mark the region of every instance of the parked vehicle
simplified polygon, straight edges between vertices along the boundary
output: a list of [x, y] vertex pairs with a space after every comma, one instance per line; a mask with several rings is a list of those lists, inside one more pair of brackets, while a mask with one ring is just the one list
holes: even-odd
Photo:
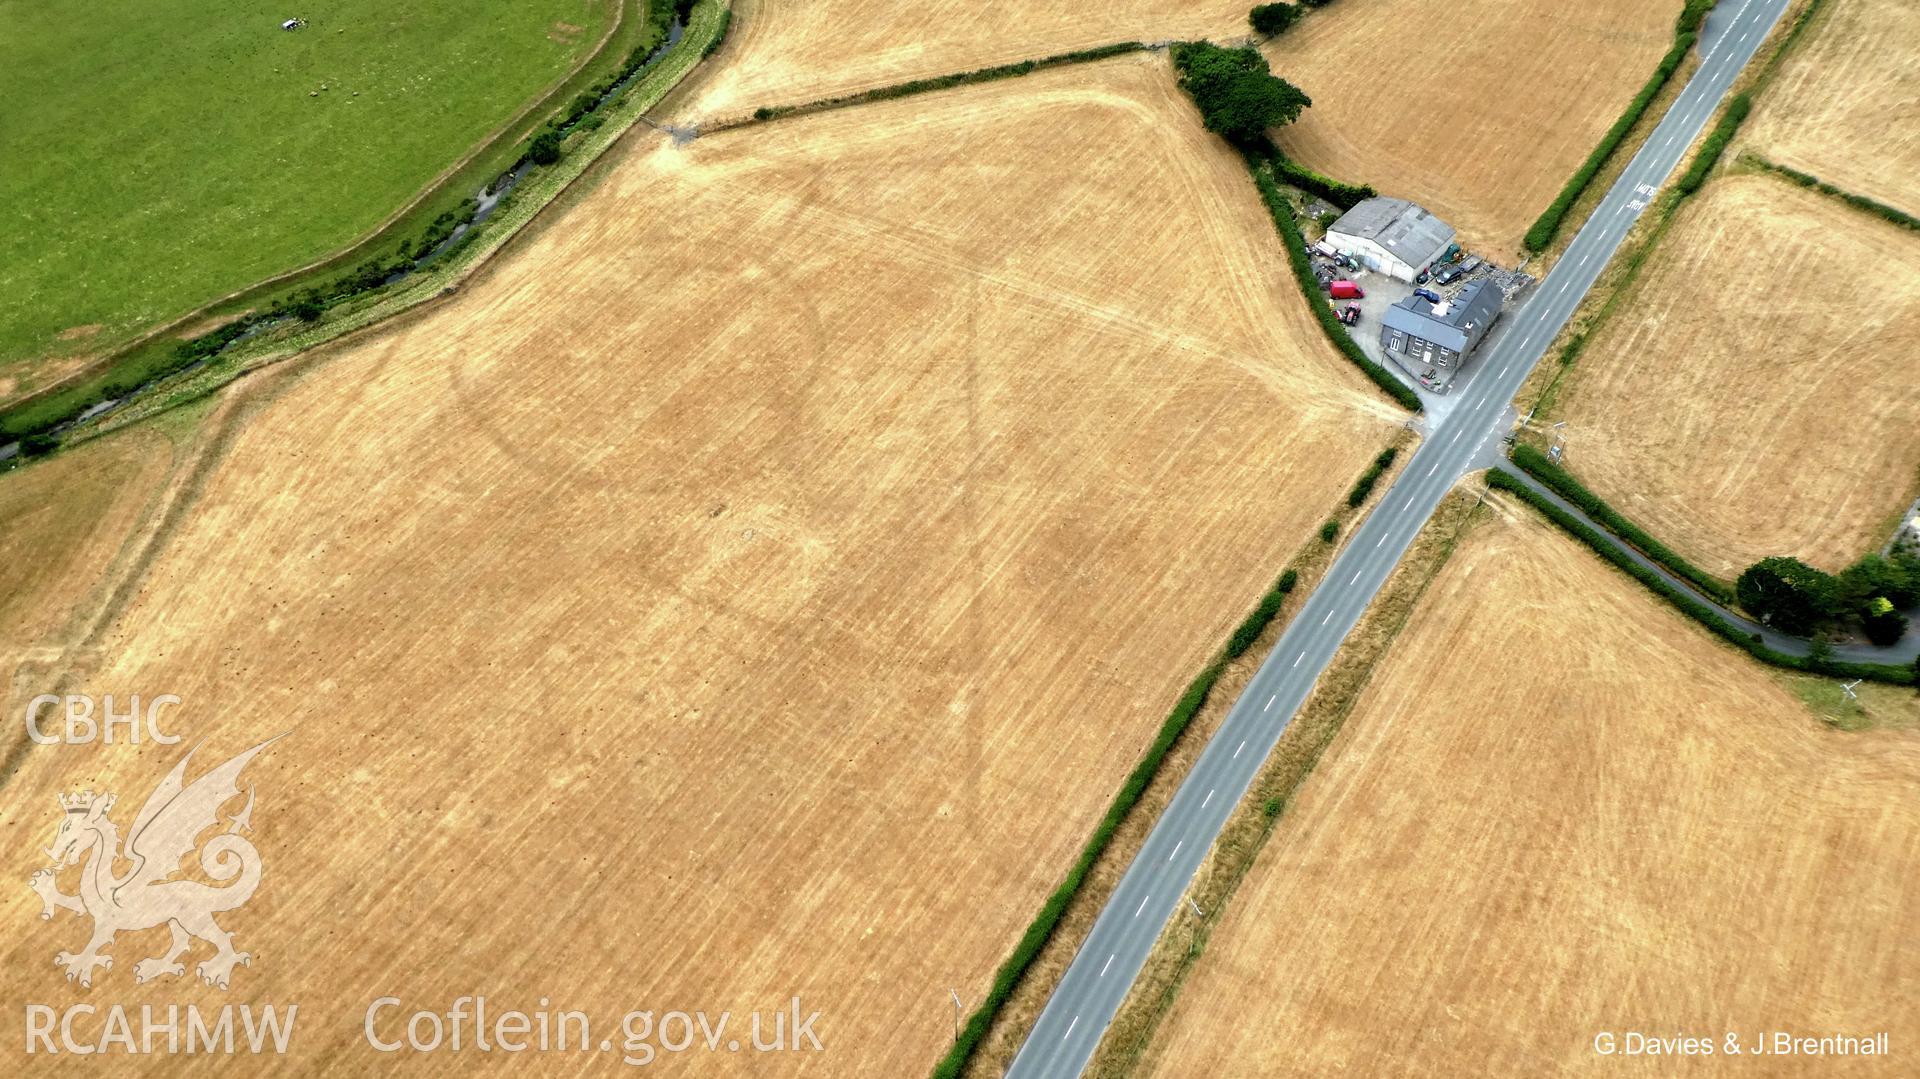
[[1329, 293], [1331, 297], [1338, 299], [1355, 299], [1364, 298], [1365, 294], [1358, 284], [1350, 280], [1343, 279], [1333, 281], [1329, 286]]
[[1444, 286], [1452, 283], [1463, 276], [1463, 271], [1457, 266], [1449, 265], [1436, 272], [1433, 278], [1434, 282]]
[[1340, 321], [1349, 326], [1357, 325], [1360, 320], [1361, 312], [1358, 303], [1348, 303], [1340, 314]]
[[1482, 266], [1482, 260], [1476, 256], [1469, 256], [1460, 265], [1462, 272], [1470, 274]]
[[1416, 284], [1423, 285], [1427, 284], [1430, 279], [1429, 271], [1423, 270], [1415, 277]]
[[1442, 302], [1440, 295], [1433, 291], [1425, 288], [1416, 288], [1412, 294], [1430, 303], [1437, 304]]
[[1462, 249], [1458, 243], [1450, 243], [1440, 258], [1440, 262], [1458, 262], [1462, 254]]

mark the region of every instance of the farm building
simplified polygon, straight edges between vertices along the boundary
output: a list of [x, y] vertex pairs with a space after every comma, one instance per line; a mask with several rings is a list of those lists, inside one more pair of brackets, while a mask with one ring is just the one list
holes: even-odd
[[1426, 385], [1440, 387], [1447, 385], [1499, 316], [1503, 300], [1501, 290], [1485, 279], [1470, 283], [1451, 300], [1432, 304], [1415, 294], [1387, 308], [1382, 317], [1380, 342], [1386, 353]]
[[1324, 242], [1342, 254], [1352, 255], [1367, 268], [1410, 283], [1444, 253], [1455, 237], [1455, 230], [1419, 206], [1402, 199], [1377, 197], [1361, 201], [1336, 220], [1325, 233]]

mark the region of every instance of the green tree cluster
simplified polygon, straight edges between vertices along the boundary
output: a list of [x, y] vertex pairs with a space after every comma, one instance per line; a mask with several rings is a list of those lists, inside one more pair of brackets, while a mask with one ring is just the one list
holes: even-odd
[[1254, 47], [1224, 48], [1205, 41], [1177, 44], [1171, 53], [1183, 88], [1193, 98], [1208, 129], [1238, 144], [1252, 143], [1264, 137], [1269, 129], [1294, 122], [1311, 101], [1303, 91], [1271, 73], [1267, 60]]
[[1255, 32], [1270, 37], [1276, 36], [1286, 31], [1302, 15], [1302, 9], [1292, 4], [1275, 2], [1258, 5], [1251, 9], [1248, 20]]

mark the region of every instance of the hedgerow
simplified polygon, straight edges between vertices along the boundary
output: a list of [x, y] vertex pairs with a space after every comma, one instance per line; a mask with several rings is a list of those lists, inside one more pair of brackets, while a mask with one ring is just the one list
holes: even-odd
[[1351, 362], [1386, 393], [1409, 410], [1417, 412], [1422, 408], [1418, 395], [1366, 355], [1338, 321], [1330, 305], [1321, 297], [1319, 283], [1314, 276], [1302, 233], [1284, 194], [1259, 160], [1256, 152], [1243, 150], [1243, 156], [1287, 250], [1290, 264], [1311, 310], [1329, 341]]
[[[916, 80], [796, 105], [762, 106], [754, 110], [753, 121], [765, 121], [798, 114], [807, 114], [880, 100], [892, 99], [977, 83], [1027, 75], [1034, 71], [1054, 66], [1091, 61], [1149, 49], [1145, 43], [1135, 41], [1117, 43], [1058, 54], [1042, 58]], [[716, 131], [738, 123], [718, 125]]]
[[1541, 451], [1526, 443], [1518, 443], [1512, 451], [1513, 463], [1583, 511], [1590, 517], [1655, 561], [1723, 604], [1734, 602], [1734, 592], [1727, 584], [1691, 563], [1655, 539], [1593, 493]]
[[1392, 463], [1397, 455], [1397, 448], [1390, 447], [1378, 455], [1349, 492], [1346, 503], [1351, 507], [1357, 507], [1366, 499], [1382, 474]]
[[1838, 187], [1815, 176], [1771, 161], [1753, 154], [1746, 154], [1742, 159], [1801, 186], [1838, 199], [1853, 207], [1873, 214], [1903, 228], [1920, 230], [1920, 218], [1892, 206]]
[[1554, 200], [1524, 235], [1524, 246], [1531, 252], [1544, 251], [1552, 242], [1566, 215], [1588, 187], [1678, 68], [1697, 39], [1696, 32], [1684, 30], [1677, 33], [1675, 42], [1656, 67], [1654, 74], [1607, 132]]
[[1278, 176], [1294, 186], [1319, 196], [1343, 210], [1350, 209], [1360, 202], [1377, 196], [1377, 191], [1369, 185], [1354, 185], [1332, 179], [1289, 160], [1276, 149], [1267, 160]]
[[1751, 100], [1749, 94], [1741, 93], [1731, 99], [1714, 129], [1707, 138], [1687, 170], [1676, 184], [1676, 189], [1683, 195], [1691, 195], [1703, 185], [1725, 149], [1751, 110]]
[[1503, 469], [1495, 468], [1488, 473], [1488, 487], [1511, 493], [1594, 550], [1599, 555], [1717, 635], [1761, 661], [1779, 667], [1844, 678], [1861, 678], [1901, 685], [1915, 684], [1915, 669], [1904, 665], [1840, 662], [1832, 659], [1811, 644], [1807, 655], [1793, 655], [1766, 646], [1751, 633], [1728, 620], [1721, 612], [1632, 558], [1620, 546], [1546, 498]]
[[1169, 752], [1204, 705], [1229, 660], [1243, 655], [1273, 620], [1298, 577], [1288, 569], [1233, 633], [1221, 658], [1215, 659], [1190, 683], [1165, 720], [1150, 747], [1128, 777], [1062, 882], [1056, 887], [1008, 957], [996, 971], [985, 1000], [969, 1016], [958, 1037], [932, 1071], [936, 1079], [953, 1079], [963, 1072], [997, 1016], [1036, 957], [1049, 942], [1067, 908], [1124, 820], [1160, 769]]

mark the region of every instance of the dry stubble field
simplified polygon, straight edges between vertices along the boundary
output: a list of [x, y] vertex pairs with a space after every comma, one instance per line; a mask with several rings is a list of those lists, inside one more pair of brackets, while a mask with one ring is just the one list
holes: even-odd
[[[109, 565], [160, 488], [173, 458], [173, 446], [164, 435], [150, 427], [96, 441], [0, 480], [0, 676], [11, 680], [19, 663], [57, 656], [75, 615], [86, 609], [87, 593], [100, 585]], [[10, 683], [0, 680], [0, 693]]]
[[1920, 213], [1920, 88], [1920, 7], [1911, 0], [1839, 0], [1828, 4], [1806, 42], [1785, 63], [1747, 128], [1747, 142], [1772, 160], [1817, 175], [1842, 188], [1889, 203], [1912, 213]]
[[[1139, 57], [723, 134], [674, 149], [656, 136], [630, 144], [595, 187], [454, 299], [239, 390], [253, 408], [106, 640], [85, 689], [178, 693], [175, 719], [209, 764], [289, 730], [250, 770], [266, 881], [228, 925], [258, 957], [230, 992], [130, 986], [130, 961], [164, 944], [149, 932], [123, 941], [105, 993], [128, 999], [301, 1002], [295, 1065], [362, 1068], [361, 1010], [384, 993], [429, 1010], [482, 991], [495, 1007], [579, 1007], [605, 1025], [626, 1008], [776, 1009], [798, 993], [826, 1050], [781, 1061], [780, 1073], [912, 1075], [929, 1066], [951, 1036], [950, 986], [971, 1003], [1070, 861], [1179, 691], [1402, 418], [1326, 346], [1287, 273], [1283, 252], [1240, 162], [1195, 123], [1160, 57]], [[145, 748], [36, 749], [6, 792], [4, 873], [24, 882], [70, 788], [119, 791], [128, 814], [174, 756]], [[2, 890], [8, 1001], [76, 999], [49, 962], [83, 927], [32, 920], [38, 903], [21, 887]], [[670, 1075], [766, 1071], [752, 1056], [693, 1054], [668, 1063]], [[472, 1054], [415, 1062], [442, 1074], [476, 1067]], [[572, 1075], [580, 1060], [546, 1056], [520, 1065]]]
[[1920, 458], [1910, 436], [1920, 418], [1907, 360], [1920, 346], [1920, 238], [1831, 199], [1761, 174], [1717, 178], [1683, 208], [1612, 317], [1593, 335], [1559, 395], [1554, 418], [1568, 421], [1568, 466], [1612, 504], [1705, 569], [1730, 577], [1761, 557], [1792, 553], [1834, 571], [1885, 542], [1895, 518], [1915, 496]]
[[1520, 239], [1644, 83], [1669, 46], [1679, 4], [1626, 0], [1573, 4], [1544, 0], [1473, 0], [1444, 4], [1415, 0], [1345, 0], [1310, 16], [1263, 48], [1275, 73], [1301, 86], [1315, 103], [1276, 137], [1287, 154], [1329, 175], [1418, 202], [1456, 228], [1466, 246], [1511, 264], [1520, 256]]
[[1118, 42], [1197, 38], [1238, 39], [1251, 33], [1246, 21], [1251, 4], [1242, 0], [1126, 0], [1114, 3], [979, 4], [952, 0], [915, 4], [851, 0], [737, 0], [727, 42], [714, 63], [694, 76], [693, 87], [675, 108], [679, 120], [733, 118], [761, 106], [794, 105], [908, 81], [1015, 62]]
[[1807, 1034], [1890, 1032], [1891, 1058], [1846, 1060], [1847, 1075], [1913, 1075], [1920, 1029], [1920, 947], [1910, 930], [1920, 916], [1919, 731], [1841, 733], [1820, 725], [1780, 683], [1520, 505], [1477, 525], [1439, 574], [1322, 762], [1260, 855], [1159, 1032], [1148, 1071], [1161, 1076], [1832, 1074], [1835, 1060], [1599, 1058], [1592, 1047], [1597, 1031], [1708, 1034], [1786, 1030]]

